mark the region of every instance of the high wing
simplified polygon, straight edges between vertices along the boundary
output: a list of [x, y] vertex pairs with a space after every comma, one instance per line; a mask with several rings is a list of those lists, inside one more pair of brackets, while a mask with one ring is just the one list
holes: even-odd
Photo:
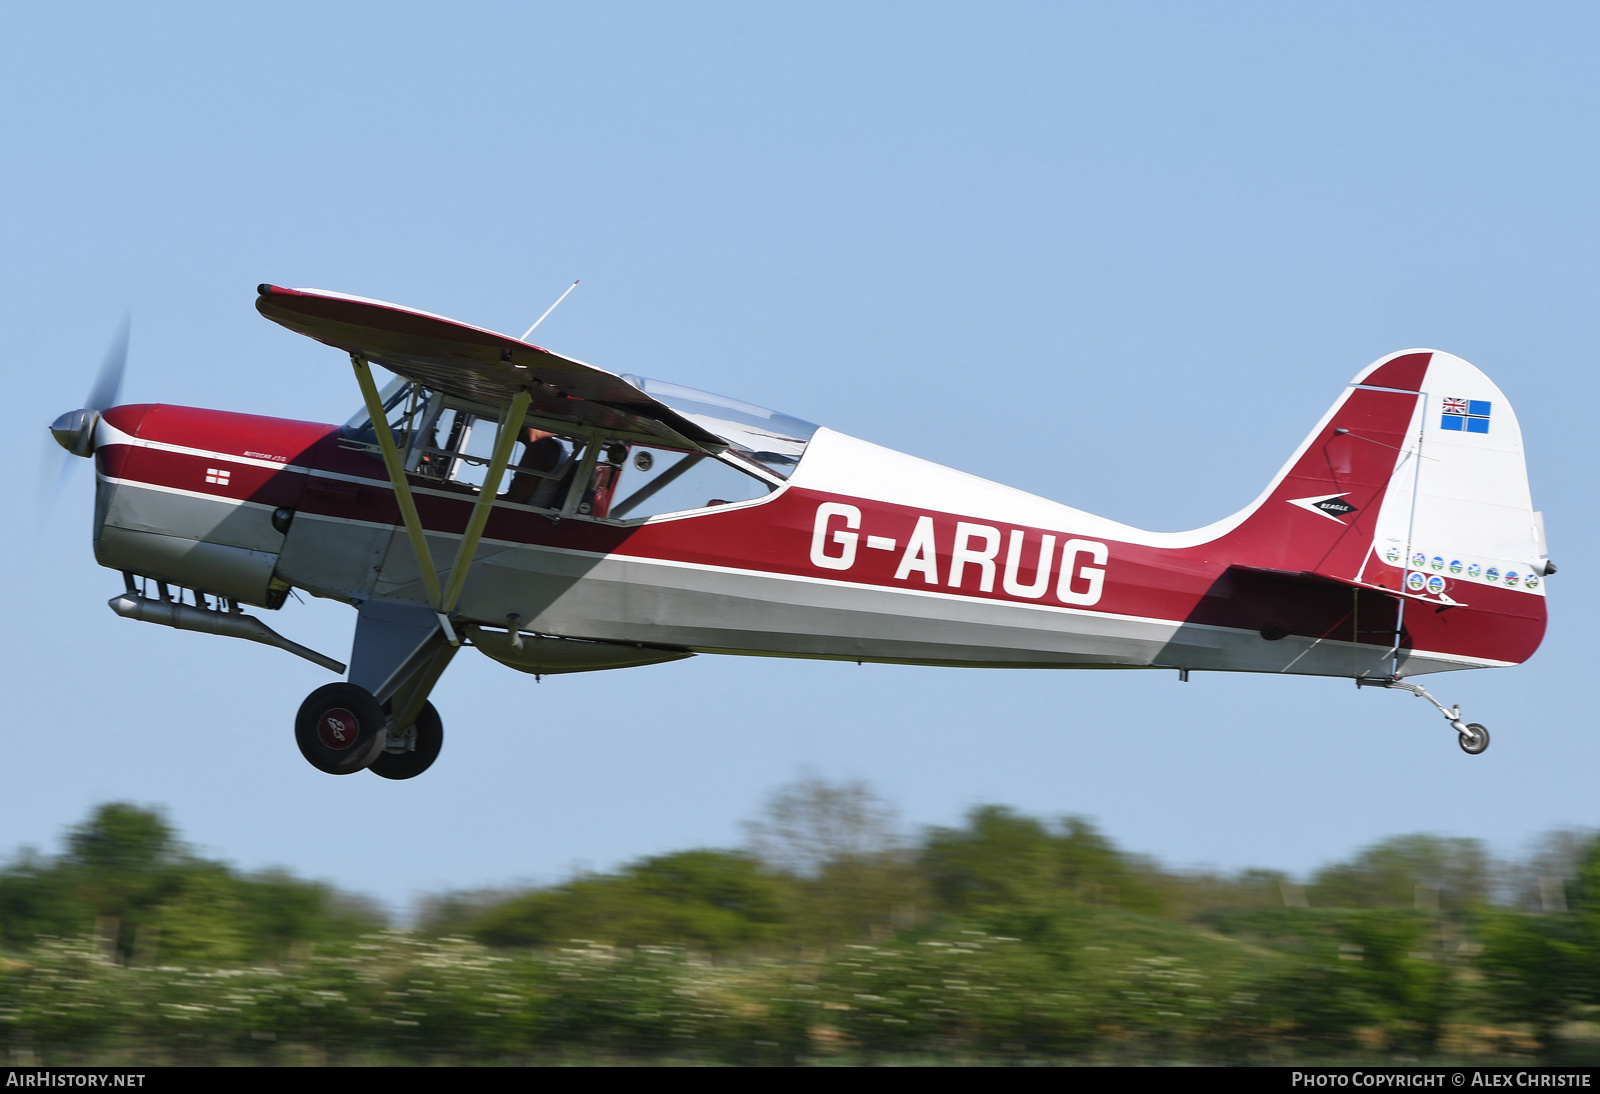
[[718, 453], [727, 447], [726, 442], [615, 374], [506, 335], [394, 304], [322, 290], [297, 290], [262, 283], [258, 288], [257, 311], [287, 328], [380, 365], [394, 373], [451, 396], [503, 412], [519, 391], [531, 395], [530, 416], [666, 442], [673, 446]]

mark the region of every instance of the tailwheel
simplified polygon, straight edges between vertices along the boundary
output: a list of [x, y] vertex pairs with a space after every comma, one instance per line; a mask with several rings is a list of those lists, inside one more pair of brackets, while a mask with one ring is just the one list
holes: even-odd
[[1418, 697], [1426, 699], [1442, 713], [1453, 731], [1458, 734], [1457, 741], [1462, 750], [1470, 755], [1478, 755], [1487, 750], [1490, 742], [1489, 734], [1485, 726], [1479, 723], [1462, 723], [1459, 705], [1447, 708], [1422, 685], [1406, 681], [1396, 677], [1373, 679], [1359, 676], [1354, 680], [1358, 687], [1375, 687], [1390, 688], [1408, 691]]
[[295, 730], [297, 743], [306, 760], [322, 772], [338, 775], [353, 773], [369, 766], [381, 754], [387, 740], [387, 716], [375, 697], [361, 686], [345, 682], [335, 682], [316, 689], [303, 702], [296, 717]]
[[426, 700], [413, 725], [395, 733], [370, 766], [372, 772], [386, 779], [399, 780], [414, 778], [428, 769], [438, 756], [442, 745], [442, 721], [432, 703]]

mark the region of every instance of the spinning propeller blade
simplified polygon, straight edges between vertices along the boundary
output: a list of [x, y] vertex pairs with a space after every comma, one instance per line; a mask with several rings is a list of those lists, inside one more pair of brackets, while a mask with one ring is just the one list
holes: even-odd
[[125, 318], [106, 354], [99, 373], [84, 405], [87, 409], [102, 411], [114, 405], [121, 388], [126, 361], [131, 323], [131, 316]]
[[38, 487], [40, 524], [44, 521], [71, 476], [72, 466], [69, 456], [89, 456], [93, 453], [94, 434], [101, 412], [115, 404], [121, 389], [126, 363], [132, 317], [124, 319], [108, 350], [82, 408], [62, 414], [49, 426], [50, 434], [67, 455], [52, 460], [48, 444], [41, 460]]

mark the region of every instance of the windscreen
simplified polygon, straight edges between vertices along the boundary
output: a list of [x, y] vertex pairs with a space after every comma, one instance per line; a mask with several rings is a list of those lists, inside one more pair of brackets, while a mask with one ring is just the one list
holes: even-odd
[[[393, 377], [380, 389], [379, 398], [385, 410], [392, 430], [397, 430], [407, 423], [414, 409], [412, 396], [417, 391], [413, 383], [401, 377]], [[347, 437], [364, 443], [377, 444], [376, 435], [370, 414], [364, 403], [360, 407], [343, 426], [342, 433]]]
[[788, 478], [798, 463], [809, 441], [819, 427], [812, 423], [748, 403], [666, 382], [629, 375], [622, 377], [662, 403], [727, 441], [736, 453], [754, 461], [782, 478]]

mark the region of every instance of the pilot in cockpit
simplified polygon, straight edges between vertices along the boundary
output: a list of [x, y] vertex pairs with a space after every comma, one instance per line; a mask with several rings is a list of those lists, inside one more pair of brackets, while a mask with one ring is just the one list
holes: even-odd
[[557, 502], [570, 460], [566, 446], [553, 433], [529, 427], [523, 435], [523, 452], [516, 465], [518, 470], [505, 494], [506, 500], [516, 503], [548, 508]]

